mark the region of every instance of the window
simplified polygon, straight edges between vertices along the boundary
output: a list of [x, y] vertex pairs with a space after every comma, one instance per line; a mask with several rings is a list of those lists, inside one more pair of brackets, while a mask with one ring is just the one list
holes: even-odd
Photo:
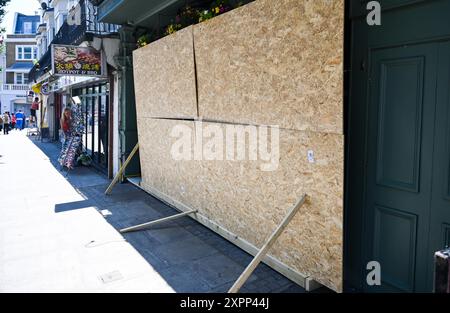
[[59, 32], [59, 30], [62, 26], [66, 20], [67, 18], [67, 13], [62, 13], [57, 17], [56, 21], [57, 25], [57, 29]]
[[32, 60], [37, 59], [37, 47], [35, 46], [17, 46], [16, 51], [16, 60]]
[[26, 73], [15, 73], [15, 84], [21, 85], [24, 84], [28, 84], [28, 74]]
[[32, 32], [32, 22], [24, 22], [24, 34], [31, 34]]

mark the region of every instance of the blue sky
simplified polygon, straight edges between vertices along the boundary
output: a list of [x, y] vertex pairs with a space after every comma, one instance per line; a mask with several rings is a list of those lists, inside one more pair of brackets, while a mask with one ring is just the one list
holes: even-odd
[[12, 32], [12, 26], [14, 19], [15, 12], [17, 12], [29, 15], [33, 15], [38, 10], [40, 6], [38, 0], [11, 0], [6, 9], [7, 13], [4, 18], [1, 26], [6, 28], [6, 32], [7, 34]]

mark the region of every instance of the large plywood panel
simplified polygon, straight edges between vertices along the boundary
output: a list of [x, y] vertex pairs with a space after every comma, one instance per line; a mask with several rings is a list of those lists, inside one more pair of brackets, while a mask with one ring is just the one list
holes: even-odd
[[[280, 130], [280, 144], [279, 165], [276, 171], [261, 171], [264, 161], [175, 161], [172, 157], [171, 150], [177, 139], [170, 136], [171, 132], [177, 124], [193, 129], [190, 135], [193, 141], [198, 132], [194, 130], [194, 122], [158, 120], [139, 118], [138, 122], [142, 169], [143, 185], [161, 192], [186, 206], [198, 209], [202, 215], [252, 244], [260, 247], [295, 202], [306, 192], [309, 196], [308, 203], [297, 215], [269, 253], [281, 262], [298, 272], [311, 277], [323, 284], [337, 291], [342, 291], [343, 217], [343, 135], [331, 134], [284, 130]], [[196, 122], [199, 130], [212, 125], [224, 131], [234, 125], [203, 123], [202, 127]], [[310, 164], [307, 157], [309, 150], [314, 151], [315, 162]]]
[[188, 27], [172, 35], [152, 43], [133, 52], [133, 60], [137, 114], [141, 117], [184, 118], [193, 118], [197, 116], [197, 106], [193, 43], [192, 27]]
[[195, 26], [194, 33], [199, 95], [199, 114], [205, 119], [240, 123], [274, 125], [289, 129], [336, 133], [343, 134], [343, 56], [344, 0], [257, 0], [252, 3]]

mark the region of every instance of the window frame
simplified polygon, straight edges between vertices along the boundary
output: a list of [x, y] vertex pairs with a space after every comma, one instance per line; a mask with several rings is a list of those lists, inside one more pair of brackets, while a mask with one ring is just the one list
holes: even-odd
[[[16, 45], [16, 61], [32, 61], [36, 59], [37, 59], [37, 46], [35, 45]], [[27, 48], [31, 48], [31, 59], [25, 58], [25, 49]], [[19, 49], [21, 49], [21, 51], [19, 54]]]
[[[16, 72], [14, 74], [14, 84], [19, 85], [28, 85], [29, 83], [29, 78], [24, 76], [28, 76], [28, 73]], [[18, 79], [19, 75], [21, 77], [21, 81], [19, 84]], [[25, 81], [26, 79], [26, 83]]]

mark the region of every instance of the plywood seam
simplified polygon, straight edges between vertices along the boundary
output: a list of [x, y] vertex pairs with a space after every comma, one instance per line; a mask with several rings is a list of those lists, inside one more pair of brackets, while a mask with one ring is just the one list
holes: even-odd
[[195, 116], [199, 117], [199, 97], [198, 78], [198, 73], [196, 55], [195, 43], [194, 32], [194, 27], [192, 27], [192, 45], [193, 53], [194, 71], [195, 81], [196, 101], [196, 105], [197, 115]]
[[281, 130], [291, 131], [296, 132], [303, 132], [309, 134], [325, 134], [338, 135], [343, 136], [343, 134], [338, 132], [319, 131], [308, 129], [303, 130], [297, 129], [280, 127], [277, 125], [271, 125], [251, 123], [241, 123], [235, 122], [210, 119], [183, 117], [169, 117], [147, 116], [141, 116], [138, 118], [145, 118], [155, 120], [178, 121], [183, 122], [181, 121], [194, 122], [200, 122], [216, 124], [230, 125], [243, 126], [268, 127], [277, 127]]

